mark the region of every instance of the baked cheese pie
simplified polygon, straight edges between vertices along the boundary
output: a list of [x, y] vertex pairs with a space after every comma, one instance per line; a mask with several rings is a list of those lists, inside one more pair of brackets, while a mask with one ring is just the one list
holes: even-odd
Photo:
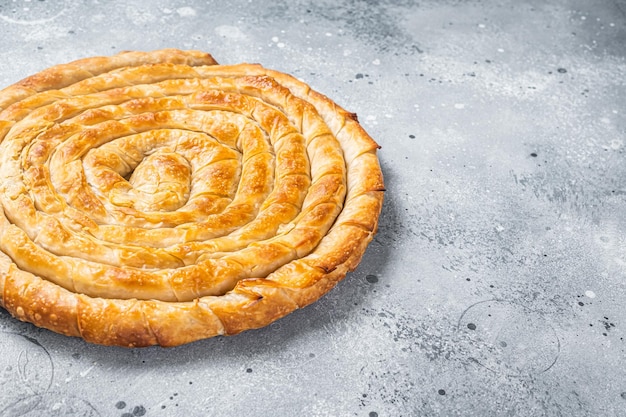
[[229, 335], [264, 326], [320, 298], [357, 266], [376, 231], [383, 200], [384, 185], [375, 142], [358, 123], [356, 117], [294, 77], [256, 64], [220, 65], [206, 52], [167, 49], [148, 52], [125, 52], [109, 57], [92, 57], [49, 68], [0, 91], [0, 305], [18, 319], [93, 343], [134, 347], [153, 345], [173, 346], [219, 335]]

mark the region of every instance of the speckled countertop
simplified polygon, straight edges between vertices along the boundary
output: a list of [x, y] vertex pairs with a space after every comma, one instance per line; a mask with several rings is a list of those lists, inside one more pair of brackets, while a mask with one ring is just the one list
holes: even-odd
[[382, 146], [380, 157], [388, 189], [379, 232], [359, 267], [322, 300], [269, 326], [233, 337], [212, 339], [177, 348], [132, 350], [94, 346], [21, 323], [0, 310], [0, 416], [265, 416], [288, 415], [317, 416], [626, 416], [626, 4], [623, 0], [487, 1], [228, 1], [0, 1], [0, 6], [0, 83], [3, 87], [46, 67], [87, 56], [171, 47], [207, 50], [221, 63], [255, 62], [296, 75], [358, 115], [365, 128]]

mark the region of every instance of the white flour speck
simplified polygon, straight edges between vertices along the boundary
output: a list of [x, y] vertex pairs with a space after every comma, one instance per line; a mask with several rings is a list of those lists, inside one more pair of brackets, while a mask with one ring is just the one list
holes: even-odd
[[176, 10], [180, 17], [192, 17], [197, 15], [196, 10], [190, 7], [181, 7]]
[[215, 28], [215, 33], [219, 36], [230, 39], [241, 39], [245, 38], [245, 34], [237, 27], [228, 25], [222, 25]]

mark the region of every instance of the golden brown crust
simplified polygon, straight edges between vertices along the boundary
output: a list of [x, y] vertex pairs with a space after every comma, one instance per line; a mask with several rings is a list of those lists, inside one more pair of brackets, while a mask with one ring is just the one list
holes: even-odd
[[174, 346], [217, 335], [228, 335], [263, 326], [318, 299], [357, 266], [376, 230], [383, 199], [384, 184], [376, 153], [378, 147], [350, 113], [294, 77], [253, 64], [219, 65], [206, 52], [171, 50], [127, 52], [111, 57], [89, 58], [47, 69], [0, 92], [0, 305], [20, 320], [99, 344], [126, 346]]

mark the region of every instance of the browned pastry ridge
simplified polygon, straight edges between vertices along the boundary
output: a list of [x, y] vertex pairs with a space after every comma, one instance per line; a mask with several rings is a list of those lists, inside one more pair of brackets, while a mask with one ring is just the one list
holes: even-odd
[[292, 76], [252, 64], [218, 65], [208, 53], [169, 49], [150, 52], [125, 52], [109, 57], [94, 57], [52, 67], [0, 91], [0, 305], [20, 320], [92, 343], [133, 347], [153, 345], [173, 346], [219, 335], [228, 335], [263, 326], [319, 299], [359, 263], [376, 230], [383, 199], [383, 178], [376, 154], [378, 146], [359, 125], [355, 116]]

